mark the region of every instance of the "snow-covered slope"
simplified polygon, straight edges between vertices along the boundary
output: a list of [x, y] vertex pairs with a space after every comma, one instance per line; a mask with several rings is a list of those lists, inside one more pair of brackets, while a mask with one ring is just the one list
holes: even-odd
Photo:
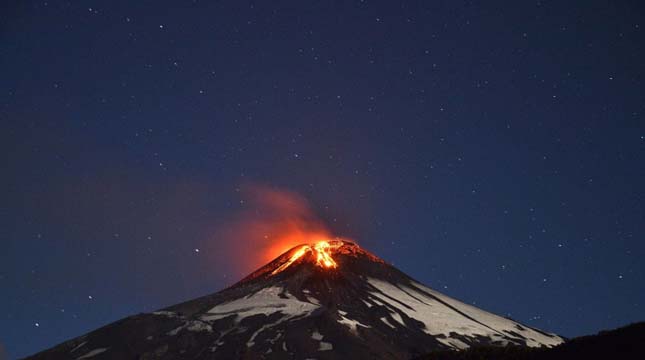
[[397, 285], [377, 279], [371, 278], [367, 281], [379, 291], [371, 292], [369, 298], [365, 301], [372, 301], [392, 309], [393, 319], [403, 326], [407, 325], [398, 314], [405, 313], [408, 317], [423, 322], [425, 332], [438, 338], [440, 342], [450, 347], [461, 349], [467, 348], [471, 344], [460, 340], [464, 338], [475, 339], [483, 337], [501, 345], [512, 343], [521, 343], [533, 347], [557, 345], [562, 342], [561, 338], [525, 327], [513, 321], [460, 302], [415, 282], [408, 286], [399, 284]]
[[499, 345], [553, 346], [564, 341], [560, 337], [531, 328], [452, 299], [421, 284], [351, 242], [334, 249], [334, 259], [339, 263], [336, 269], [321, 269], [311, 257], [304, 256], [280, 272], [273, 273], [288, 261], [295, 250], [286, 253], [233, 286], [217, 293], [170, 307], [154, 313], [130, 317], [36, 355], [34, 358], [61, 359], [74, 358], [118, 359], [123, 358], [268, 359], [305, 358], [328, 359], [362, 358], [391, 359], [409, 358], [438, 349], [461, 349], [480, 344]]

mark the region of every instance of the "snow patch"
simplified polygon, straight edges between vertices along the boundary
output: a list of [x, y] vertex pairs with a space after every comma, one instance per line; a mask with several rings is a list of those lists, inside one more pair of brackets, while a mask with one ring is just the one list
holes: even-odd
[[179, 316], [175, 313], [170, 311], [155, 311], [157, 312], [153, 312], [152, 314], [160, 316], [174, 317], [178, 317]]
[[390, 314], [393, 319], [405, 327], [407, 325], [404, 322], [403, 318], [401, 316], [398, 312], [394, 312]]
[[[285, 320], [281, 319], [277, 321], [276, 322], [265, 325], [264, 325], [254, 332], [246, 344], [247, 348], [251, 348], [255, 343], [255, 339], [261, 332], [274, 326], [279, 324]], [[278, 334], [274, 339], [269, 339], [269, 341], [273, 344], [274, 341], [281, 335], [279, 331]]]
[[280, 331], [278, 331], [275, 337], [271, 339], [268, 339], [268, 341], [272, 344], [273, 344], [282, 336], [282, 332]]
[[81, 343], [72, 349], [70, 352], [71, 353], [77, 350], [82, 347], [86, 344], [87, 344], [87, 341], [85, 341]]
[[319, 347], [318, 351], [328, 351], [333, 350], [333, 344], [326, 342], [322, 341], [319, 343]]
[[381, 306], [385, 306], [385, 304], [381, 302], [374, 298], [369, 299], [377, 305]]
[[203, 321], [197, 320], [191, 320], [184, 323], [184, 324], [174, 329], [166, 334], [170, 336], [175, 336], [181, 331], [185, 329], [189, 331], [200, 332], [213, 332], [212, 326], [208, 324]]
[[187, 330], [196, 332], [200, 332], [204, 331], [208, 332], [212, 332], [212, 326], [202, 321], [190, 321], [189, 326], [188, 325]]
[[345, 325], [349, 327], [352, 332], [356, 333], [357, 331], [357, 326], [361, 326], [366, 328], [370, 328], [372, 326], [365, 325], [356, 320], [351, 319], [347, 317], [346, 318], [347, 312], [340, 310], [339, 309], [340, 318], [338, 322]]
[[[307, 302], [299, 300], [284, 290], [280, 287], [267, 287], [247, 297], [220, 304], [210, 309], [206, 314], [202, 316], [202, 320], [207, 321], [214, 321], [234, 315], [236, 323], [247, 317], [260, 314], [267, 316], [279, 312], [285, 315], [285, 320], [308, 315], [321, 306], [317, 303]], [[284, 297], [280, 297], [281, 293]]]
[[316, 329], [312, 334], [311, 338], [317, 341], [321, 341], [322, 340], [324, 336], [317, 331]]
[[320, 304], [318, 300], [318, 299], [307, 296], [306, 297], [308, 301], [309, 302], [316, 305], [320, 306]]
[[218, 337], [214, 344], [210, 349], [211, 352], [215, 352], [219, 347], [225, 344], [225, 343], [223, 340], [224, 336], [225, 336], [233, 330], [234, 329], [229, 329], [229, 330], [222, 332]]
[[98, 348], [93, 350], [80, 357], [76, 358], [76, 360], [78, 360], [87, 359], [102, 353], [108, 350], [108, 348]]
[[381, 317], [380, 320], [390, 327], [393, 328], [397, 328], [393, 325], [392, 325], [386, 317]]
[[469, 345], [458, 339], [451, 339], [447, 340], [448, 345], [449, 344], [454, 348], [461, 349], [465, 349], [469, 348]]
[[333, 350], [333, 346], [331, 343], [322, 341], [324, 337], [318, 330], [314, 330], [311, 336], [313, 340], [319, 341], [319, 346], [318, 351], [326, 351]]

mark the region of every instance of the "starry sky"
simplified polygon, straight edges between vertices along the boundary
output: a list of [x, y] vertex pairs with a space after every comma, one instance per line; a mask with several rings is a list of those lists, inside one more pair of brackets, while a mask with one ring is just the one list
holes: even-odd
[[265, 1], [49, 1], [3, 1], [0, 19], [0, 105], [2, 160], [0, 216], [0, 345], [11, 358], [28, 355], [131, 314], [145, 312], [220, 290], [245, 275], [231, 265], [218, 233], [239, 213], [254, 210], [242, 197], [239, 186], [252, 183], [300, 194], [337, 235], [347, 236], [425, 284], [468, 303], [571, 338], [645, 319], [645, 212], [643, 187], [645, 183], [644, 8], [640, 1], [514, 1], [498, 2], [446, 1]]

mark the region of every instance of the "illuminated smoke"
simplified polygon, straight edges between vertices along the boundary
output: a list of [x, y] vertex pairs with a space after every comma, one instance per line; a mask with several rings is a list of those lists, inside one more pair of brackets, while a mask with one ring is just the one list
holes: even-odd
[[226, 247], [225, 251], [230, 254], [232, 267], [238, 275], [246, 274], [267, 263], [291, 248], [304, 244], [313, 244], [323, 241], [328, 241], [335, 238], [327, 226], [315, 214], [307, 201], [301, 196], [293, 192], [275, 189], [264, 186], [253, 185], [244, 187], [239, 191], [243, 202], [244, 210], [235, 216], [229, 226], [225, 226], [224, 232], [219, 237], [218, 244], [223, 240]]

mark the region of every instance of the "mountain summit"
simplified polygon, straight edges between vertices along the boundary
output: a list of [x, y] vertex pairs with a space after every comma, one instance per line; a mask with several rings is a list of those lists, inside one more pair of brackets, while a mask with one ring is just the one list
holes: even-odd
[[35, 355], [33, 359], [262, 359], [346, 359], [350, 358], [403, 359], [442, 349], [463, 349], [476, 345], [504, 346], [511, 344], [535, 347], [543, 346], [550, 347], [564, 342], [561, 337], [529, 327], [460, 302], [423, 285], [352, 242], [337, 240], [301, 245], [293, 248], [232, 286], [217, 293], [179, 304], [153, 313], [131, 316]]

